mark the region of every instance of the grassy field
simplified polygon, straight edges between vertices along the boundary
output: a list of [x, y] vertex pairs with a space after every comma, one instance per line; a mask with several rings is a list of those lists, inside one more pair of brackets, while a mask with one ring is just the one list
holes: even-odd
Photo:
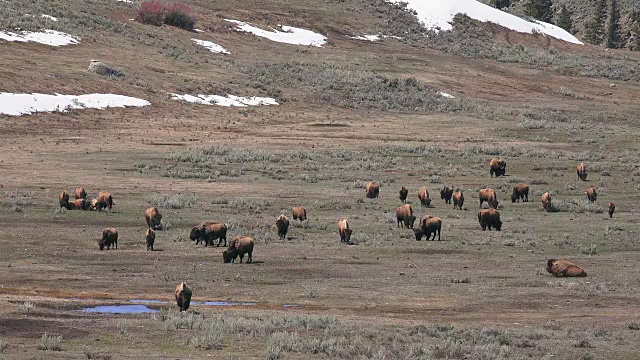
[[[374, 43], [349, 39], [346, 35], [396, 31], [404, 15], [380, 1], [190, 1], [204, 34], [134, 23], [135, 5], [112, 1], [9, 1], [2, 11], [2, 28], [52, 28], [82, 37], [81, 45], [55, 48], [34, 44], [0, 42], [0, 91], [66, 93], [110, 92], [148, 99], [153, 106], [135, 109], [87, 110], [16, 117], [0, 116], [0, 243], [0, 359], [34, 359], [637, 359], [640, 333], [640, 282], [636, 271], [640, 226], [639, 86], [637, 54], [568, 45], [459, 20], [465, 29], [485, 29], [476, 43], [469, 31], [426, 39], [415, 33]], [[189, 228], [203, 221], [226, 222], [230, 234], [255, 237], [254, 264], [222, 264], [222, 248], [197, 246], [189, 240]], [[329, 36], [322, 49], [287, 45], [232, 31], [223, 18], [245, 20], [260, 25], [286, 24], [312, 29]], [[159, 313], [114, 315], [82, 312], [85, 307], [131, 303], [135, 299], [172, 301], [174, 287], [183, 280], [193, 288], [195, 301], [227, 301], [256, 303], [242, 306], [193, 305], [187, 314], [179, 314], [172, 303], [146, 304]], [[414, 212], [443, 219], [442, 241], [415, 241], [412, 230], [397, 228], [395, 215], [400, 187], [407, 187]], [[274, 96], [279, 106], [233, 108], [187, 104], [171, 100], [169, 93]], [[116, 202], [112, 213], [56, 210], [58, 192], [84, 186], [91, 196], [110, 190]], [[478, 190], [488, 186], [497, 190], [503, 224], [502, 232], [482, 232], [478, 223]], [[554, 278], [544, 270], [548, 258], [565, 258], [582, 265], [587, 278]], [[157, 231], [155, 251], [146, 252], [144, 210], [152, 204], [162, 212], [165, 230]], [[307, 207], [309, 221], [291, 225], [286, 241], [277, 239], [275, 219], [295, 206]], [[90, 59], [99, 59], [124, 71], [124, 78], [108, 78], [86, 72]], [[438, 196], [444, 184], [461, 189], [465, 196], [464, 210], [455, 210]], [[104, 227], [118, 228], [119, 250], [99, 251], [97, 242]], [[355, 246], [340, 244], [336, 223], [342, 216], [350, 219]], [[522, 181], [531, 185], [530, 203], [510, 203], [511, 188]], [[507, 160], [507, 177], [490, 178], [487, 163], [494, 156]], [[193, 44], [191, 38], [213, 41], [232, 51], [230, 55], [213, 54]], [[416, 192], [425, 185], [433, 197], [432, 208], [421, 208]], [[366, 199], [364, 186], [371, 180], [381, 183], [379, 199]], [[542, 212], [540, 194], [550, 191], [557, 212]], [[590, 173], [586, 182], [578, 181], [574, 167], [584, 160]], [[598, 188], [598, 202], [589, 205], [583, 191], [589, 184]], [[57, 15], [59, 22], [49, 25], [24, 13]], [[504, 49], [515, 49], [529, 61], [510, 61]], [[618, 207], [612, 220], [605, 213], [610, 200]], [[440, 91], [454, 95], [456, 99], [441, 98]]]

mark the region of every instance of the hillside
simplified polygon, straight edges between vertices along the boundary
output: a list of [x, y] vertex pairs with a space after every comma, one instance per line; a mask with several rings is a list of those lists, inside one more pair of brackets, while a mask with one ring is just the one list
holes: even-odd
[[[640, 244], [640, 165], [640, 54], [579, 44], [553, 28], [477, 6], [467, 17], [458, 8], [470, 1], [394, 3], [381, 0], [251, 0], [223, 1], [191, 0], [162, 12], [157, 26], [140, 22], [138, 1], [104, 0], [9, 0], [0, 2], [0, 215], [0, 359], [636, 359], [640, 284], [635, 267]], [[494, 188], [502, 231], [482, 230], [478, 191]], [[253, 237], [252, 263], [224, 263], [223, 252], [237, 236]], [[554, 277], [547, 269], [549, 259], [567, 259], [583, 268], [587, 277]], [[225, 223], [226, 239], [196, 244], [202, 222]], [[194, 291], [190, 309], [178, 313], [173, 290], [184, 281]], [[415, 222], [413, 229], [400, 226], [412, 216], [397, 213], [400, 189], [406, 187]], [[144, 217], [147, 207], [156, 207], [162, 217], [155, 231], [153, 252], [147, 245], [150, 223]], [[440, 219], [439, 241], [420, 236], [436, 228], [417, 224], [427, 215]], [[440, 192], [450, 187], [463, 193], [464, 203], [456, 209]], [[506, 160], [506, 176], [493, 176], [488, 166], [493, 157]], [[345, 217], [352, 232], [349, 242], [341, 242], [337, 222]], [[278, 235], [276, 219], [283, 213], [291, 221], [285, 236]], [[103, 230], [116, 228], [118, 243], [104, 247]], [[378, 198], [368, 198], [364, 190], [371, 180], [380, 184]], [[294, 220], [292, 207], [305, 206], [307, 220]], [[511, 196], [528, 183], [527, 202]], [[587, 177], [580, 181], [575, 166], [586, 165]], [[73, 199], [78, 187], [86, 189], [87, 199]], [[545, 210], [540, 200], [545, 192], [553, 198]], [[598, 192], [595, 201], [587, 200], [587, 186]], [[424, 26], [438, 14], [439, 28]]]

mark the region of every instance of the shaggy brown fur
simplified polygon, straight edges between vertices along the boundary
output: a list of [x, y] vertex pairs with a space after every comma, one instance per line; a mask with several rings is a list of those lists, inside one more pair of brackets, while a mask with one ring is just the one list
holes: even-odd
[[90, 205], [90, 201], [85, 199], [77, 199], [69, 202], [68, 210], [89, 210]]
[[83, 187], [79, 187], [74, 190], [74, 198], [77, 199], [86, 199], [87, 195], [87, 194], [84, 188]]
[[484, 231], [488, 228], [490, 230], [494, 227], [496, 231], [501, 231], [501, 227], [502, 223], [500, 219], [500, 213], [494, 209], [487, 209], [481, 210], [478, 214], [478, 220], [480, 224], [483, 231]]
[[560, 277], [583, 277], [587, 276], [586, 272], [582, 268], [577, 265], [566, 260], [549, 259], [546, 268], [548, 272], [555, 276]]
[[145, 220], [148, 226], [148, 228], [153, 229], [158, 229], [161, 225], [162, 216], [159, 212], [157, 208], [153, 207], [151, 207], [146, 209], [144, 214]]
[[100, 192], [96, 198], [96, 204], [95, 206], [98, 211], [102, 210], [106, 208], [110, 211], [111, 211], [114, 204], [112, 196], [109, 192]]
[[152, 228], [148, 228], [145, 234], [145, 239], [147, 250], [148, 251], [153, 251], [154, 244], [155, 240], [155, 232]]
[[422, 186], [419, 190], [418, 195], [419, 201], [420, 199], [421, 206], [426, 207], [430, 207], [430, 205], [431, 201], [429, 192], [427, 188]]
[[366, 184], [366, 197], [369, 198], [378, 198], [379, 192], [379, 186], [380, 185], [375, 182], [372, 181]]
[[307, 220], [307, 213], [305, 208], [303, 207], [294, 207], [292, 211], [293, 216], [293, 220], [298, 220], [303, 221]]
[[543, 206], [543, 208], [545, 211], [549, 211], [551, 208], [551, 202], [552, 198], [549, 192], [545, 192], [541, 197], [541, 201]]
[[399, 199], [400, 199], [402, 203], [406, 203], [406, 200], [408, 196], [408, 190], [403, 186], [399, 192]]
[[64, 191], [59, 194], [59, 207], [62, 208], [69, 209], [69, 194], [66, 192]]
[[224, 246], [228, 245], [226, 237], [227, 232], [227, 228], [226, 224], [220, 223], [208, 222], [204, 222], [192, 228], [190, 234], [190, 240], [195, 241], [197, 246], [203, 240], [206, 248], [210, 245], [213, 246], [213, 240], [219, 239], [217, 246], [219, 247], [224, 240]]
[[495, 190], [494, 190], [490, 188], [487, 188], [479, 190], [479, 194], [480, 208], [482, 208], [483, 201], [484, 202], [488, 202], [489, 206], [495, 209], [495, 207], [496, 209], [498, 204], [497, 197]]
[[276, 222], [276, 226], [278, 231], [278, 235], [280, 239], [284, 240], [288, 231], [288, 229], [290, 222], [288, 218], [284, 215], [280, 215], [277, 219]]
[[452, 187], [448, 186], [444, 186], [440, 191], [441, 199], [443, 199], [445, 200], [445, 204], [451, 204], [451, 202], [452, 196], [454, 191]]
[[[442, 221], [440, 218], [431, 216], [424, 216], [420, 222], [420, 229], [423, 235], [426, 235], [426, 240], [435, 240], [436, 234], [437, 234], [439, 242], [441, 239], [441, 229]], [[422, 236], [418, 237], [419, 232], [418, 234], [414, 229], [414, 233], [416, 233], [416, 239], [420, 240]], [[432, 233], [434, 238], [429, 239], [431, 236]]]
[[340, 236], [341, 242], [349, 243], [352, 232], [352, 229], [350, 229], [348, 221], [346, 218], [342, 218], [338, 223], [338, 231]]
[[410, 204], [406, 204], [397, 208], [396, 210], [397, 226], [400, 227], [400, 226], [408, 228], [413, 228], [416, 218], [413, 214], [412, 208]]
[[175, 297], [176, 303], [179, 308], [181, 312], [186, 312], [190, 305], [192, 294], [192, 290], [185, 282], [181, 282], [181, 283], [177, 285], [175, 292]]
[[593, 186], [589, 186], [586, 190], [586, 195], [589, 202], [595, 202], [597, 199], [597, 195], [596, 190]]
[[461, 191], [457, 191], [453, 194], [452, 199], [453, 199], [454, 211], [457, 207], [457, 209], [462, 210], [462, 209], [464, 202], [464, 196], [462, 192]]
[[98, 242], [100, 250], [103, 250], [105, 246], [109, 251], [112, 246], [116, 249], [118, 248], [118, 231], [114, 228], [105, 228], [102, 233], [102, 238]]
[[587, 173], [585, 164], [582, 161], [579, 165], [578, 163], [576, 170], [577, 174], [579, 180], [586, 181], [587, 179]]
[[495, 177], [504, 176], [506, 172], [506, 161], [502, 159], [500, 159], [492, 158], [489, 165], [490, 169], [490, 174], [491, 178], [495, 173]]
[[246, 253], [248, 256], [247, 264], [252, 263], [252, 254], [254, 246], [254, 242], [253, 238], [245, 236], [237, 236], [231, 240], [228, 249], [223, 252], [223, 259], [225, 263], [234, 263], [236, 259], [239, 255], [240, 259], [241, 264]]
[[513, 203], [518, 202], [521, 200], [524, 202], [528, 202], [529, 186], [529, 185], [523, 183], [516, 185], [513, 187], [513, 191], [511, 197], [511, 199]]

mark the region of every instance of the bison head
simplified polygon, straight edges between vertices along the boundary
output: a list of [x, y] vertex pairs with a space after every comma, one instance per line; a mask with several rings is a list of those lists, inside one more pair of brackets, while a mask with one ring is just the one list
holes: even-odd
[[511, 199], [512, 203], [515, 203], [517, 201], [518, 197], [515, 192], [511, 195]]
[[345, 242], [350, 242], [350, 238], [352, 233], [352, 230], [350, 229], [344, 229], [344, 234]]
[[550, 273], [552, 273], [553, 266], [556, 260], [557, 259], [549, 259], [547, 263], [546, 270]]
[[423, 230], [420, 228], [416, 229], [411, 229], [413, 230], [415, 235], [416, 241], [420, 241], [424, 234]]
[[230, 263], [234, 260], [237, 255], [235, 249], [230, 249], [223, 251], [223, 262], [226, 263]]
[[502, 223], [501, 220], [497, 219], [496, 220], [493, 225], [496, 230], [497, 231], [501, 231], [501, 227]]
[[204, 227], [202, 226], [196, 226], [192, 228], [190, 234], [190, 240], [194, 241], [204, 236]]
[[412, 215], [406, 218], [406, 223], [405, 225], [411, 228], [415, 227], [414, 226], [415, 220], [416, 220], [416, 216]]

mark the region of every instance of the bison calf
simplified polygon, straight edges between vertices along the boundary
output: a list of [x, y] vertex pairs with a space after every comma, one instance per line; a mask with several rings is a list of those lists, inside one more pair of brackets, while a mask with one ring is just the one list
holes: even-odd
[[278, 233], [279, 238], [283, 240], [285, 239], [287, 234], [289, 225], [290, 223], [288, 218], [284, 215], [280, 215], [277, 219], [276, 221], [276, 225]]
[[413, 214], [412, 208], [410, 204], [406, 204], [401, 206], [396, 209], [396, 213], [397, 223], [398, 227], [402, 226], [408, 228], [413, 228], [416, 217]]
[[568, 261], [564, 260], [549, 259], [547, 263], [546, 270], [553, 275], [557, 277], [583, 277], [587, 276], [586, 272], [582, 268], [575, 264]]
[[145, 236], [147, 251], [153, 251], [154, 244], [155, 240], [155, 232], [152, 228], [148, 228], [145, 234]]
[[481, 210], [478, 214], [478, 220], [480, 224], [483, 231], [484, 231], [488, 228], [490, 230], [494, 227], [496, 231], [501, 231], [501, 227], [502, 223], [500, 219], [500, 213], [494, 209], [487, 209]]
[[239, 255], [240, 259], [241, 264], [246, 253], [248, 256], [247, 264], [252, 262], [252, 254], [254, 246], [254, 241], [251, 237], [243, 236], [236, 236], [230, 243], [228, 249], [223, 252], [223, 259], [224, 263], [234, 263], [236, 259]]
[[340, 237], [341, 242], [348, 243], [350, 243], [350, 239], [352, 232], [353, 231], [349, 228], [349, 224], [347, 219], [346, 218], [342, 218], [338, 223], [338, 230]]
[[175, 292], [175, 297], [176, 303], [179, 308], [181, 312], [186, 312], [190, 305], [192, 294], [192, 290], [185, 282], [181, 282], [181, 283], [177, 285]]
[[452, 197], [453, 201], [453, 205], [454, 211], [457, 207], [457, 209], [462, 210], [462, 209], [464, 202], [464, 197], [462, 192], [460, 191], [456, 191], [453, 195]]
[[102, 250], [106, 247], [109, 251], [112, 245], [116, 250], [118, 248], [117, 243], [118, 237], [118, 233], [116, 229], [114, 228], [108, 228], [103, 230], [102, 237], [98, 242], [100, 250]]

